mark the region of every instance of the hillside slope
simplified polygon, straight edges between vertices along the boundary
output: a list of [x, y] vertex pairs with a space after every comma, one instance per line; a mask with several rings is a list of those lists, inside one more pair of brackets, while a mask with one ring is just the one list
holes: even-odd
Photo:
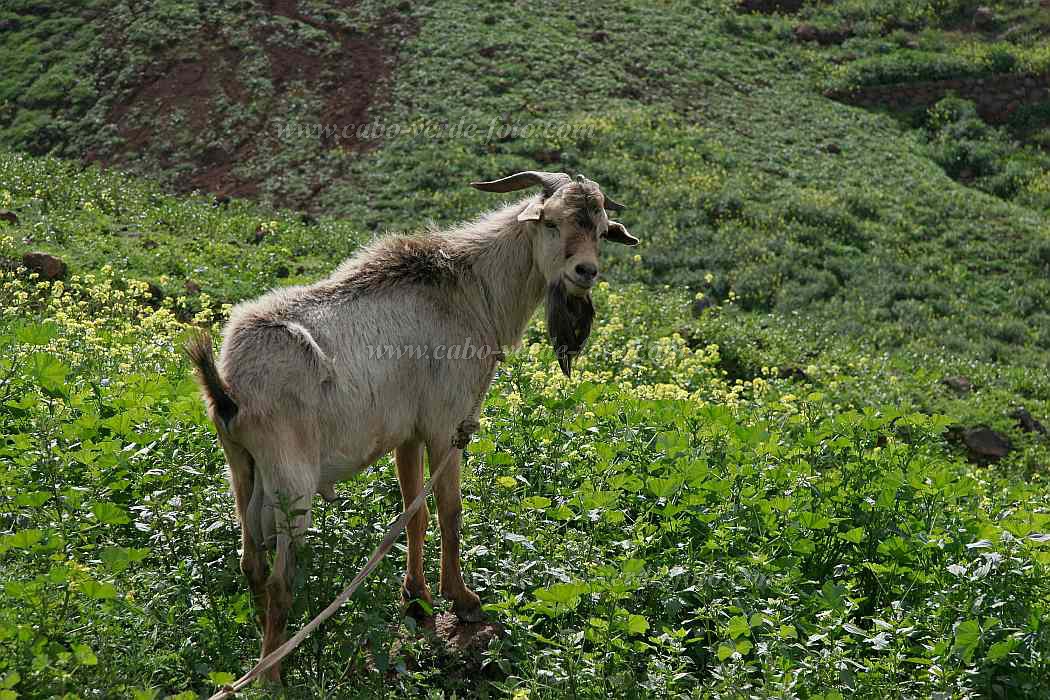
[[[8, 83], [4, 142], [121, 164], [175, 186], [246, 195], [340, 216], [364, 232], [399, 230], [469, 218], [493, 202], [464, 186], [470, 180], [535, 167], [586, 172], [631, 206], [625, 219], [645, 240], [642, 271], [628, 265], [624, 275], [726, 297], [731, 290], [744, 308], [810, 315], [816, 327], [869, 339], [879, 348], [943, 347], [976, 359], [1019, 358], [1027, 347], [1050, 350], [1050, 201], [1037, 197], [1048, 167], [1034, 155], [1015, 178], [1033, 195], [1009, 201], [950, 179], [926, 131], [913, 131], [896, 119], [840, 104], [821, 95], [844, 49], [797, 41], [795, 16], [740, 14], [726, 1], [664, 6], [630, 2], [614, 8], [532, 9], [525, 7], [359, 3], [196, 4], [159, 1], [138, 12], [100, 0], [84, 11], [89, 24], [106, 21], [106, 45], [69, 50], [54, 41], [60, 9], [33, 16], [8, 9], [17, 29], [0, 34], [7, 51], [39, 45], [51, 69], [34, 84]], [[855, 2], [815, 12], [808, 22], [850, 22], [853, 65], [893, 50], [867, 4]], [[898, 21], [924, 40], [943, 15], [945, 24], [969, 5], [931, 3], [927, 14], [912, 9]], [[62, 117], [33, 132], [44, 78], [61, 89], [51, 110]], [[63, 243], [38, 234], [32, 244], [62, 250]], [[65, 103], [90, 90], [86, 110]], [[379, 136], [356, 134], [366, 116]], [[991, 149], [1000, 137], [994, 133], [973, 147]], [[317, 132], [349, 128], [350, 138]]]
[[[1041, 697], [1050, 683], [1048, 441], [1050, 410], [1050, 171], [1045, 104], [1023, 105], [1007, 123], [990, 125], [963, 99], [866, 111], [826, 96], [832, 90], [959, 76], [983, 80], [1047, 70], [1045, 3], [914, 0], [629, 2], [600, 5], [283, 1], [13, 2], [0, 9], [0, 112], [0, 579], [0, 694], [195, 698], [242, 670], [257, 651], [252, 606], [237, 565], [237, 534], [219, 452], [179, 348], [188, 322], [217, 331], [231, 304], [279, 285], [317, 280], [374, 235], [463, 220], [500, 203], [466, 183], [532, 167], [585, 173], [630, 207], [621, 216], [643, 246], [609, 252], [594, 334], [571, 382], [558, 373], [539, 318], [497, 377], [465, 475], [466, 567], [491, 616], [509, 632], [482, 654], [459, 654], [396, 620], [402, 558], [392, 553], [363, 592], [288, 664], [288, 695], [362, 697], [469, 694], [503, 697], [801, 697]], [[295, 614], [300, 623], [328, 603], [401, 503], [386, 459], [320, 506]], [[22, 265], [30, 251], [54, 253], [70, 267], [63, 279], [44, 281]], [[427, 573], [436, 576], [436, 538], [430, 538]]]

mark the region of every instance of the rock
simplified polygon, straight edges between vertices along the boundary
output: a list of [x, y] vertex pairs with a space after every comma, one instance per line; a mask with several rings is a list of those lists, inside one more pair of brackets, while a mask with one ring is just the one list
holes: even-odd
[[1017, 420], [1017, 425], [1022, 431], [1030, 433], [1035, 432], [1043, 435], [1047, 435], [1047, 429], [1043, 426], [1041, 422], [1034, 418], [1030, 412], [1025, 407], [1017, 407], [1008, 415]]
[[996, 24], [996, 16], [992, 8], [985, 6], [981, 6], [975, 10], [973, 22], [974, 26], [980, 29], [992, 29]]
[[201, 289], [199, 284], [192, 280], [186, 280], [184, 283], [185, 292], [189, 295], [196, 295], [200, 293]]
[[813, 25], [807, 24], [799, 24], [794, 31], [795, 40], [802, 42], [814, 42], [818, 40], [819, 32]]
[[698, 318], [708, 309], [717, 307], [718, 302], [710, 295], [706, 294], [704, 296], [692, 302], [691, 311], [693, 318]]
[[996, 462], [1008, 455], [1012, 448], [1007, 438], [1001, 434], [984, 426], [966, 430], [962, 436], [963, 442], [969, 451], [971, 460], [978, 463]]
[[154, 308], [158, 308], [163, 300], [165, 296], [163, 289], [160, 286], [153, 282], [148, 282], [148, 288], [147, 290], [148, 296], [145, 303]]
[[4, 221], [14, 225], [18, 224], [19, 220], [18, 216], [13, 212], [9, 210], [0, 210], [0, 221]]
[[947, 377], [941, 380], [941, 384], [951, 389], [959, 394], [965, 394], [970, 393], [973, 389], [972, 383], [967, 377], [959, 375]]
[[785, 366], [779, 368], [777, 374], [778, 378], [783, 379], [791, 379], [804, 380], [808, 379], [808, 376], [802, 368], [795, 366]]
[[609, 38], [609, 33], [603, 30], [598, 30], [591, 33], [590, 37], [590, 41], [597, 43], [602, 43], [606, 42]]
[[60, 279], [66, 276], [67, 267], [64, 261], [57, 257], [47, 253], [41, 252], [30, 252], [23, 255], [22, 264], [32, 272], [37, 272], [41, 280], [51, 281]]
[[804, 23], [797, 26], [794, 31], [795, 40], [803, 43], [812, 42], [816, 42], [824, 46], [841, 44], [852, 35], [851, 29], [843, 29], [819, 28], [813, 25]]

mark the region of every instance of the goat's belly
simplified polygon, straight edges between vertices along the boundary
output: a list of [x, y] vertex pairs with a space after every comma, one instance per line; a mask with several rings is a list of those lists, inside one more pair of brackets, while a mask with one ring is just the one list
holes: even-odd
[[383, 437], [370, 437], [348, 445], [330, 446], [323, 458], [321, 468], [321, 481], [332, 483], [349, 479], [394, 449], [401, 442], [394, 440], [388, 440]]
[[321, 466], [320, 481], [322, 484], [326, 483], [330, 484], [350, 479], [363, 470], [368, 465], [364, 464], [353, 464], [345, 462], [324, 464]]

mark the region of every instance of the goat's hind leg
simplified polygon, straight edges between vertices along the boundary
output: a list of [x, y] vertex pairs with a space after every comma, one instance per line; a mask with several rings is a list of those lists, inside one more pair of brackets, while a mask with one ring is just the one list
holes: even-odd
[[219, 439], [227, 458], [230, 482], [234, 497], [238, 519], [241, 527], [242, 549], [240, 563], [241, 570], [247, 579], [252, 593], [260, 626], [265, 627], [265, 611], [267, 606], [265, 586], [266, 570], [264, 543], [259, 536], [261, 531], [260, 512], [262, 490], [255, 477], [255, 463], [250, 453], [220, 429]]

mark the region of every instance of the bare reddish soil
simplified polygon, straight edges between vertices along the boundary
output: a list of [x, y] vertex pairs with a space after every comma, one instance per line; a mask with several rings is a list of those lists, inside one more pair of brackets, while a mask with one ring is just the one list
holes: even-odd
[[[220, 195], [253, 197], [267, 174], [265, 162], [247, 169], [236, 166], [264, 157], [266, 142], [277, 138], [278, 122], [272, 111], [251, 103], [255, 98], [242, 81], [244, 54], [231, 43], [220, 27], [207, 26], [151, 64], [108, 112], [107, 119], [122, 141], [110, 150], [89, 152], [84, 158], [107, 166], [126, 164], [145, 151], [163, 168], [190, 165], [192, 172], [179, 186], [185, 190], [201, 189]], [[322, 132], [316, 136], [322, 149], [339, 148], [352, 153], [376, 145], [376, 140], [360, 141], [355, 137], [356, 127], [369, 123], [369, 109], [386, 99], [396, 58], [396, 41], [414, 32], [410, 19], [393, 12], [386, 16], [378, 31], [365, 34], [301, 13], [295, 0], [262, 0], [263, 18], [249, 33], [268, 59], [274, 98], [279, 101], [293, 94], [321, 100], [320, 125], [339, 128], [340, 138]], [[272, 28], [271, 18], [282, 17], [327, 33], [331, 40], [326, 46], [292, 45]], [[243, 113], [258, 114], [256, 123], [223, 129], [232, 112], [244, 106]], [[301, 207], [304, 201], [276, 201], [280, 206]], [[183, 119], [172, 126], [172, 118], [180, 113]], [[187, 58], [187, 45], [196, 49]], [[181, 146], [172, 141], [179, 136], [181, 131]], [[312, 195], [322, 186], [315, 185]]]

